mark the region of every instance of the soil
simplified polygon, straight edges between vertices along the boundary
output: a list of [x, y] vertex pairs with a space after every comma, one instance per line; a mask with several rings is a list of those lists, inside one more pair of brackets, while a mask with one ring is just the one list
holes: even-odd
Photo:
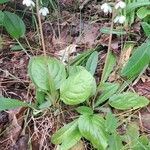
[[[105, 35], [100, 33], [100, 28], [104, 26], [110, 26], [110, 15], [105, 15], [100, 11], [100, 7], [101, 1], [87, 1], [87, 3], [83, 4], [84, 0], [80, 1], [80, 4], [74, 4], [73, 0], [66, 1], [62, 0], [62, 3], [60, 3], [60, 9], [59, 20], [57, 19], [57, 15], [53, 11], [52, 15], [53, 17], [48, 21], [44, 18], [42, 18], [42, 24], [44, 35], [46, 49], [47, 55], [53, 56], [59, 58], [60, 51], [63, 51], [68, 45], [72, 44], [76, 45], [76, 50], [75, 55], [82, 52], [95, 47], [102, 45], [104, 50], [99, 62], [99, 66], [96, 71], [101, 73], [104, 62], [106, 55], [109, 35]], [[34, 117], [29, 116], [29, 109], [17, 109], [9, 111], [0, 111], [0, 150], [28, 150], [28, 144], [33, 146], [33, 150], [43, 149], [48, 150], [55, 149], [54, 145], [50, 144], [50, 137], [52, 133], [66, 122], [70, 122], [73, 116], [77, 116], [72, 110], [72, 108], [64, 108], [64, 112], [59, 119], [57, 115], [57, 117], [53, 114], [43, 114], [42, 116]], [[14, 51], [10, 48], [17, 43], [8, 35], [3, 28], [1, 31], [2, 45], [0, 41], [0, 96], [8, 97], [14, 99], [25, 100], [29, 102], [34, 101], [35, 91], [34, 87], [31, 82], [28, 75], [28, 68], [29, 56], [22, 51]], [[28, 14], [24, 19], [27, 26], [27, 32], [26, 36], [32, 48], [31, 52], [29, 47], [26, 50], [30, 56], [37, 55], [42, 55], [41, 45], [37, 43], [38, 39], [37, 33], [30, 27], [30, 18]], [[148, 69], [141, 78], [132, 88], [140, 94], [138, 95], [143, 95], [150, 99], [150, 69]], [[143, 109], [138, 113], [139, 117], [139, 123], [141, 132], [146, 133], [148, 136], [150, 133], [150, 108], [148, 107]], [[120, 53], [121, 43], [120, 38], [113, 36], [112, 44], [111, 46], [113, 53], [118, 57]], [[92, 149], [91, 145], [85, 141], [80, 148], [86, 143], [85, 149]], [[139, 37], [135, 40], [142, 42], [141, 38]], [[139, 26], [138, 25], [132, 29], [135, 31]], [[82, 4], [82, 10], [78, 9]], [[21, 39], [23, 45], [25, 40]], [[23, 118], [23, 117], [26, 118], [26, 124]], [[124, 37], [124, 39], [128, 40], [128, 37]], [[6, 5], [3, 9], [7, 9]], [[97, 76], [97, 81], [99, 80], [98, 75]], [[25, 125], [29, 126], [26, 129]], [[140, 31], [138, 29], [137, 33]]]

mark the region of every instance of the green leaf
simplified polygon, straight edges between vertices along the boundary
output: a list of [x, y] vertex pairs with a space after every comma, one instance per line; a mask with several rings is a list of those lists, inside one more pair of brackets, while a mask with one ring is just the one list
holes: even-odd
[[[135, 17], [135, 10], [134, 9], [130, 11], [130, 13], [127, 13], [127, 11], [126, 11], [127, 7], [125, 8], [125, 16], [126, 16], [125, 26], [131, 26], [133, 24], [136, 17]], [[131, 3], [131, 1], [128, 1], [128, 0], [126, 2], [127, 5]], [[133, 3], [133, 0], [132, 0]], [[135, 0], [134, 0], [135, 1]], [[127, 13], [127, 14], [126, 14]]]
[[101, 83], [98, 88], [99, 91], [101, 91], [101, 94], [98, 98], [94, 106], [96, 107], [103, 103], [108, 99], [114, 94], [116, 93], [119, 87], [119, 84], [115, 83], [111, 83], [105, 82], [107, 83]]
[[106, 127], [106, 131], [110, 133], [114, 133], [115, 132], [117, 127], [118, 127], [117, 122], [118, 122], [114, 115], [111, 113], [107, 113], [106, 117], [105, 126]]
[[147, 136], [146, 135], [142, 135], [142, 137], [141, 135], [139, 139], [140, 143], [142, 143], [144, 145], [149, 145], [150, 143], [150, 142]]
[[116, 64], [116, 58], [112, 53], [111, 51], [110, 51], [107, 58], [105, 62], [105, 65], [102, 73], [101, 82], [105, 82], [109, 76], [111, 72], [112, 72], [114, 67]]
[[86, 69], [85, 68], [81, 66], [68, 66], [68, 72], [69, 76], [73, 75], [81, 71], [82, 70]]
[[135, 109], [144, 107], [148, 105], [149, 104], [149, 100], [146, 98], [142, 96], [139, 96], [138, 94], [130, 92], [125, 92], [121, 94], [116, 94], [112, 96], [109, 100], [109, 104], [113, 107], [120, 110]]
[[35, 56], [37, 57], [32, 57], [29, 63], [29, 73], [30, 77], [34, 83], [38, 88], [42, 90], [48, 91], [52, 88], [51, 87], [55, 86], [56, 89], [59, 89], [60, 85], [62, 84], [66, 77], [66, 73], [64, 65], [60, 63], [57, 59], [49, 57], [39, 56]]
[[146, 36], [150, 36], [150, 24], [149, 24], [146, 22], [141, 22], [141, 25], [143, 29]]
[[125, 76], [129, 79], [135, 77], [137, 77], [149, 63], [150, 61], [150, 43], [148, 40], [147, 42], [142, 44], [141, 46], [137, 48], [130, 58], [126, 65], [125, 65], [121, 71], [121, 75], [124, 76]]
[[0, 111], [5, 110], [13, 109], [21, 107], [30, 107], [30, 104], [29, 104], [25, 102], [19, 101], [21, 100], [12, 99], [8, 98], [0, 97]]
[[87, 100], [88, 100], [88, 98], [94, 94], [95, 94], [96, 90], [96, 84], [95, 80], [91, 74], [86, 70], [85, 69], [78, 72], [74, 75], [71, 76], [61, 85], [60, 90], [60, 99], [66, 104], [70, 105], [74, 105], [79, 104]]
[[[22, 44], [22, 46], [18, 45], [12, 45], [10, 50], [13, 51], [20, 51], [24, 48], [26, 48], [24, 49], [28, 48], [28, 46], [24, 44]], [[23, 48], [21, 47], [23, 46]]]
[[86, 68], [93, 76], [94, 74], [95, 73], [98, 62], [98, 52], [96, 51], [92, 53], [88, 59], [86, 63]]
[[89, 115], [93, 114], [93, 110], [89, 107], [83, 106], [81, 106], [76, 109], [78, 113], [83, 114], [89, 114]]
[[113, 29], [111, 33], [111, 29], [107, 27], [102, 27], [100, 30], [101, 33], [108, 34], [115, 34], [120, 36], [121, 35], [125, 35], [126, 33], [126, 31], [119, 29]]
[[150, 150], [150, 143], [148, 138], [146, 137], [148, 136], [143, 135], [141, 136], [140, 136], [136, 146], [132, 149], [135, 150]]
[[121, 138], [117, 133], [112, 133], [114, 134], [109, 135], [109, 145], [108, 150], [122, 150], [123, 146]]
[[126, 135], [125, 133], [125, 137], [126, 141], [124, 142], [129, 143], [133, 143], [131, 145], [136, 142], [133, 141], [137, 141], [139, 137], [139, 128], [137, 124], [136, 123], [132, 123], [128, 125]]
[[82, 61], [88, 58], [95, 50], [96, 49], [91, 49], [89, 50], [84, 52], [76, 57], [72, 60], [71, 60], [69, 65], [81, 65]]
[[144, 19], [147, 15], [150, 15], [150, 10], [146, 7], [141, 7], [139, 10], [138, 8], [137, 15], [140, 19]]
[[45, 98], [45, 93], [42, 91], [38, 89], [36, 89], [36, 99], [38, 103], [38, 104], [42, 104], [44, 102]]
[[65, 125], [61, 128], [54, 134], [53, 134], [51, 138], [51, 142], [54, 144], [58, 144], [56, 145], [63, 143], [64, 139], [69, 136], [71, 136], [71, 134], [79, 128], [77, 128], [78, 122], [78, 120], [75, 120], [70, 123]]
[[45, 101], [38, 106], [39, 109], [42, 110], [50, 108], [50, 107], [52, 104], [50, 100], [46, 100], [48, 101]]
[[126, 147], [128, 147], [128, 149], [132, 148], [132, 149], [137, 146], [139, 137], [139, 128], [137, 124], [135, 123], [130, 123], [127, 128], [127, 131], [125, 135], [123, 135], [124, 139], [124, 141], [126, 144], [125, 148]]
[[106, 149], [108, 145], [107, 141], [108, 141], [107, 137], [107, 133], [105, 131], [105, 126], [104, 124], [105, 120], [101, 117], [98, 115], [83, 115], [79, 117], [78, 124], [79, 129], [82, 136], [91, 142], [94, 147], [100, 150], [106, 150]]
[[0, 4], [2, 4], [10, 1], [11, 0], [0, 0]]
[[10, 12], [4, 11], [4, 19], [3, 24], [8, 33], [14, 38], [18, 39], [19, 38], [23, 36], [24, 36], [25, 32], [26, 28], [25, 30], [25, 25], [21, 18], [15, 14]]
[[0, 25], [3, 25], [4, 15], [4, 14], [1, 10], [0, 12]]
[[129, 13], [136, 9], [137, 8], [144, 6], [149, 6], [150, 5], [150, 1], [148, 0], [137, 0], [139, 1], [135, 1], [131, 3], [129, 3], [126, 7], [126, 12]]
[[64, 139], [60, 147], [59, 146], [59, 150], [69, 150], [71, 148], [80, 141], [81, 137], [82, 137], [80, 133], [78, 128], [77, 128], [74, 130], [69, 134], [65, 137], [64, 138]]

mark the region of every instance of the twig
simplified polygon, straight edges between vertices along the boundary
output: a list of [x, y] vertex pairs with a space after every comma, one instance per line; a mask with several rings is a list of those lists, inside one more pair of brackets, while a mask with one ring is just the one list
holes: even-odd
[[23, 46], [17, 38], [16, 40], [17, 42], [24, 52], [30, 59], [31, 57]]
[[36, 0], [36, 9], [38, 18], [39, 26], [39, 27], [41, 38], [42, 47], [44, 56], [46, 56], [46, 52], [44, 39], [43, 32], [42, 28], [41, 17], [39, 13], [39, 0]]
[[[115, 15], [113, 10], [112, 16], [112, 20], [110, 30], [110, 34], [109, 38], [108, 49], [105, 61], [105, 64], [103, 69], [105, 69], [107, 66], [106, 67], [107, 63], [106, 62], [110, 60], [108, 60], [110, 53], [111, 49], [112, 35], [113, 28], [114, 24], [113, 19], [114, 21], [114, 17]], [[101, 79], [103, 79], [104, 73], [103, 71]]]

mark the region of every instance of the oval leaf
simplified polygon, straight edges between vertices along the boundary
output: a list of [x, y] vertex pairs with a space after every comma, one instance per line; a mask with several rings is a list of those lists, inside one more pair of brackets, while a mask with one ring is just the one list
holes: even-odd
[[52, 84], [53, 81], [55, 85], [54, 85], [56, 89], [59, 89], [60, 86], [65, 79], [66, 77], [66, 73], [64, 65], [60, 63], [57, 59], [49, 57], [39, 56], [31, 58], [31, 59], [29, 63], [29, 73], [30, 77], [37, 87], [38, 87], [43, 90], [49, 91], [50, 90], [50, 86], [54, 86]]
[[115, 117], [112, 113], [108, 112], [110, 113], [107, 113], [106, 118], [105, 125], [107, 133], [108, 131], [111, 135], [111, 133], [115, 133], [116, 129], [118, 126], [118, 121], [116, 117], [115, 119]]
[[2, 4], [10, 1], [11, 0], [0, 0], [0, 4]]
[[4, 13], [4, 17], [3, 24], [8, 33], [14, 38], [18, 39], [18, 38], [22, 37], [25, 33], [25, 25], [21, 18], [15, 14], [10, 12], [5, 11]]
[[123, 69], [122, 68], [121, 75], [124, 76], [125, 76], [130, 79], [130, 78], [134, 77], [133, 78], [138, 76], [149, 63], [150, 59], [149, 57], [150, 55], [150, 43], [148, 40], [145, 44], [144, 42], [140, 47], [138, 47], [129, 60]]
[[60, 147], [59, 146], [59, 150], [68, 150], [74, 146], [76, 145], [74, 144], [77, 144], [80, 140], [82, 136], [81, 135], [78, 128], [77, 128], [74, 130], [69, 134], [65, 137], [64, 138], [64, 139]]
[[141, 7], [139, 10], [138, 8], [137, 15], [140, 19], [144, 19], [146, 16], [150, 14], [150, 10], [149, 9], [145, 7]]
[[112, 133], [114, 134], [109, 135], [109, 146], [108, 150], [121, 150], [122, 149], [123, 150], [123, 146], [121, 138], [121, 136], [116, 133]]
[[64, 139], [69, 136], [77, 129], [79, 128], [77, 128], [78, 122], [79, 121], [75, 120], [74, 121], [68, 124], [67, 124], [60, 129], [54, 134], [53, 134], [51, 138], [51, 142], [54, 144], [59, 144], [63, 143]]
[[98, 88], [99, 90], [100, 92], [101, 90], [101, 94], [98, 98], [95, 104], [95, 108], [96, 107], [103, 103], [107, 100], [114, 94], [116, 93], [119, 87], [119, 84], [115, 83], [110, 83], [106, 82], [108, 83], [101, 83]]
[[13, 109], [21, 107], [30, 107], [30, 104], [23, 102], [19, 100], [13, 99], [8, 98], [0, 97], [0, 111], [5, 110]]
[[77, 72], [81, 72], [79, 71], [86, 69], [84, 67], [80, 66], [69, 66], [67, 71], [68, 71], [69, 76], [76, 74]]
[[93, 110], [89, 107], [83, 106], [81, 106], [77, 108], [76, 111], [81, 114], [89, 114], [89, 115], [93, 114]]
[[150, 36], [150, 24], [149, 24], [146, 22], [141, 22], [142, 27], [146, 36]]
[[88, 59], [86, 63], [86, 68], [93, 76], [94, 74], [95, 73], [98, 62], [98, 52], [96, 51], [92, 53]]
[[150, 5], [150, 1], [148, 0], [138, 0], [134, 1], [130, 3], [126, 6], [126, 12], [129, 13], [140, 7], [145, 6], [149, 6]]
[[126, 93], [118, 94], [117, 94], [113, 96], [109, 99], [109, 104], [113, 107], [120, 110], [133, 109], [141, 108], [148, 105], [149, 104], [149, 100], [146, 98], [142, 96], [139, 96], [138, 94], [130, 92], [124, 92]]
[[0, 12], [0, 25], [3, 25], [4, 15], [4, 14], [1, 10]]
[[106, 59], [104, 68], [102, 73], [101, 82], [105, 82], [109, 76], [111, 72], [112, 72], [114, 67], [116, 64], [116, 58], [111, 51], [106, 55], [108, 55], [107, 59]]
[[80, 117], [78, 121], [78, 125], [81, 135], [85, 138], [90, 141], [95, 148], [102, 150], [106, 150], [108, 144], [107, 142], [108, 138], [107, 140], [107, 135], [105, 131], [105, 126], [104, 124], [105, 120], [101, 117], [97, 115], [84, 115], [80, 116]]
[[74, 105], [81, 103], [88, 99], [91, 95], [95, 93], [96, 89], [96, 84], [95, 80], [91, 74], [87, 71], [85, 69], [76, 73], [76, 74], [71, 76], [61, 85], [60, 90], [60, 98], [65, 104]]

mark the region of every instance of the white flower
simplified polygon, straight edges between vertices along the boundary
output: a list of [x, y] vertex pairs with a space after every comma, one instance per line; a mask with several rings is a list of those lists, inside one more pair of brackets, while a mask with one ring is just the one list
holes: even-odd
[[125, 16], [118, 16], [114, 19], [114, 23], [118, 23], [123, 24], [125, 22], [126, 18]]
[[101, 9], [102, 9], [104, 13], [109, 14], [107, 13], [112, 13], [112, 9], [110, 5], [108, 3], [104, 3], [103, 5], [102, 3]]
[[44, 7], [43, 7], [39, 10], [39, 14], [43, 15], [44, 16], [45, 16], [50, 13], [49, 12], [48, 8]]
[[122, 9], [126, 7], [126, 3], [122, 1], [120, 1], [115, 5], [115, 9], [117, 9], [121, 8]]
[[31, 6], [35, 7], [35, 3], [31, 0], [23, 0], [22, 4], [23, 2], [23, 5], [26, 5], [28, 7], [33, 7]]

